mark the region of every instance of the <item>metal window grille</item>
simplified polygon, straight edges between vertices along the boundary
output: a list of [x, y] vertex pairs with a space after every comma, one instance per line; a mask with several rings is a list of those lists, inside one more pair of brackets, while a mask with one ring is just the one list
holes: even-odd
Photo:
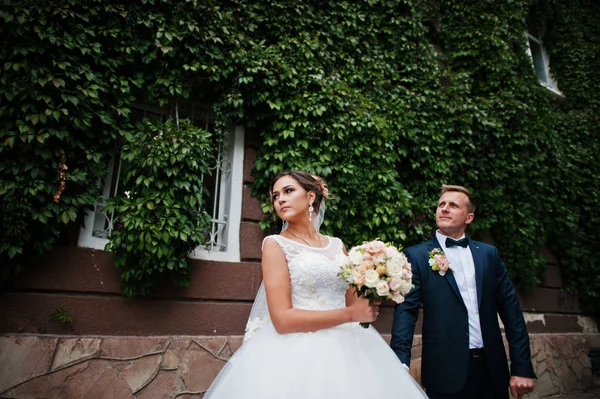
[[[230, 192], [230, 184], [232, 169], [231, 151], [229, 151], [228, 138], [226, 133], [216, 132], [213, 118], [208, 109], [200, 104], [183, 100], [179, 100], [167, 107], [162, 107], [152, 104], [136, 104], [133, 111], [134, 120], [149, 118], [158, 118], [163, 119], [173, 116], [173, 112], [180, 118], [190, 118], [194, 124], [212, 132], [216, 138], [216, 161], [209, 175], [203, 175], [202, 180], [209, 192], [205, 202], [205, 209], [212, 213], [212, 222], [210, 230], [206, 232], [206, 239], [205, 250], [221, 252], [227, 250], [228, 207]], [[121, 159], [121, 153], [117, 153], [108, 161], [108, 174], [99, 182], [102, 192], [95, 203], [92, 236], [101, 239], [108, 239], [113, 231], [114, 212], [108, 213], [103, 210], [106, 200], [119, 194], [128, 195], [127, 188], [121, 185], [121, 178], [126, 167]]]

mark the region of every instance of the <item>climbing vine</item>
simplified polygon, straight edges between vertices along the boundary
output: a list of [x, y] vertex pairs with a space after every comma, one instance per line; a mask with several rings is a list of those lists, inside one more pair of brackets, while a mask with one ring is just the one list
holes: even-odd
[[[76, 222], [83, 209], [92, 205], [108, 157], [135, 130], [130, 116], [133, 103], [142, 97], [161, 103], [177, 97], [212, 103], [217, 118], [259, 130], [262, 139], [253, 173], [253, 194], [264, 201], [264, 229], [278, 230], [265, 192], [271, 176], [282, 169], [305, 169], [320, 175], [329, 183], [334, 198], [327, 203], [325, 230], [341, 236], [347, 246], [376, 237], [406, 246], [428, 238], [434, 230], [433, 210], [441, 183], [461, 184], [472, 188], [478, 200], [477, 216], [469, 232], [475, 237], [493, 237], [514, 280], [524, 289], [539, 283], [546, 266], [539, 249], [547, 245], [559, 260], [569, 289], [576, 290], [585, 306], [596, 311], [600, 286], [595, 248], [598, 204], [598, 98], [599, 6], [590, 1], [520, 0], [505, 2], [436, 0], [356, 1], [144, 1], [121, 4], [99, 0], [84, 2], [63, 0], [53, 7], [31, 1], [5, 1], [0, 8], [0, 33], [7, 39], [2, 47], [0, 184], [3, 229], [0, 256], [13, 261], [31, 250], [47, 250], [68, 223]], [[562, 94], [558, 95], [540, 85], [530, 62], [525, 31], [535, 24], [543, 31], [552, 73]], [[65, 183], [58, 203], [52, 199]]]

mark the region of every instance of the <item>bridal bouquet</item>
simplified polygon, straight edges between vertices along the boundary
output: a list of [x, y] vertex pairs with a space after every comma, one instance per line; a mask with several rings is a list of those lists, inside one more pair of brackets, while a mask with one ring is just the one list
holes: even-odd
[[[378, 239], [351, 248], [347, 257], [343, 259], [339, 276], [349, 283], [355, 290], [358, 296], [363, 296], [369, 299], [370, 304], [377, 300], [381, 301], [390, 299], [399, 304], [404, 301], [404, 297], [413, 287], [411, 266], [408, 262], [406, 256], [390, 243], [384, 243]], [[359, 323], [362, 327], [367, 328], [370, 323]]]

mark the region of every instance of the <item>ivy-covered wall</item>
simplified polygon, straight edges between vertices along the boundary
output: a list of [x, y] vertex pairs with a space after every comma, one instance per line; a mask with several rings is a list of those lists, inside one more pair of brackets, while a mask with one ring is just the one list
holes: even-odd
[[[491, 233], [515, 281], [524, 289], [538, 283], [545, 266], [538, 249], [546, 244], [559, 259], [568, 285], [592, 311], [599, 312], [600, 278], [597, 251], [599, 217], [598, 104], [600, 33], [596, 22], [600, 17], [600, 7], [591, 1], [519, 0], [502, 2], [482, 1], [237, 1], [205, 0], [200, 1], [148, 0], [124, 5], [113, 2], [63, 0], [52, 4], [36, 1], [5, 1], [0, 8], [3, 68], [0, 89], [0, 188], [2, 220], [2, 263], [50, 246], [67, 223], [76, 221], [83, 208], [94, 203], [96, 184], [111, 150], [125, 142], [132, 128], [129, 117], [134, 99], [144, 97], [160, 102], [180, 97], [213, 103], [217, 118], [259, 129], [263, 142], [255, 164], [253, 193], [265, 201], [264, 212], [271, 214], [266, 192], [269, 179], [281, 169], [301, 168], [321, 175], [329, 184], [334, 198], [327, 203], [326, 232], [341, 236], [347, 246], [377, 237], [406, 246], [425, 239], [433, 232], [435, 200], [441, 183], [463, 184], [473, 189], [480, 205], [470, 233], [475, 237]], [[525, 31], [532, 22], [544, 28], [552, 75], [563, 95], [556, 95], [539, 84], [526, 49]], [[52, 200], [61, 186], [60, 163], [67, 165], [65, 186], [57, 203]], [[263, 228], [276, 230], [275, 217], [266, 217]]]

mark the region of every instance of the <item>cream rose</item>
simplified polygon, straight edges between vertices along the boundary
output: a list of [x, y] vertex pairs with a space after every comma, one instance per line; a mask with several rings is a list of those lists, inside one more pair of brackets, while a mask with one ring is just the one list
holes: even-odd
[[382, 280], [376, 285], [377, 296], [378, 295], [381, 297], [387, 296], [389, 294], [390, 288], [390, 287], [386, 281]]
[[372, 288], [376, 287], [377, 283], [379, 283], [380, 279], [379, 275], [376, 270], [372, 269], [366, 272], [365, 277], [365, 281], [364, 283], [367, 287]]

